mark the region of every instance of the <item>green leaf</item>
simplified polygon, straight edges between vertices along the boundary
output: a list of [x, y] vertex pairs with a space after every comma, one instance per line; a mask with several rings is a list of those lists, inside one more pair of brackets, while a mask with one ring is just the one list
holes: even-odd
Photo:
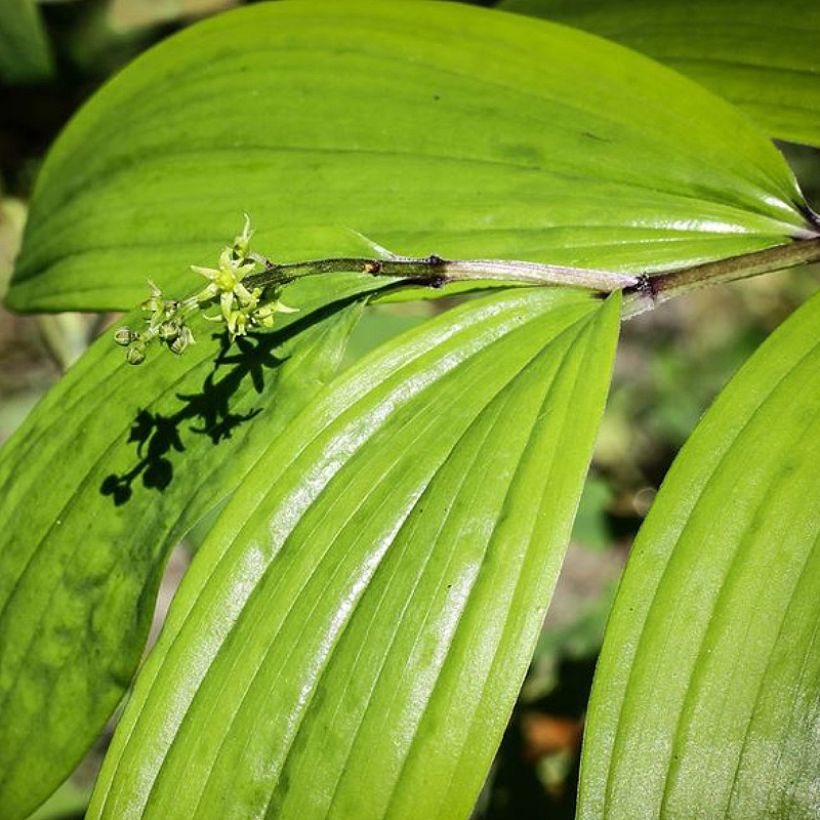
[[171, 37], [126, 68], [85, 106], [55, 144], [40, 173], [8, 304], [19, 310], [128, 308], [141, 298], [146, 276], [177, 290], [190, 263], [210, 263], [213, 248], [232, 235], [243, 210], [254, 218], [257, 248], [279, 262], [363, 251], [351, 228], [397, 253], [467, 257], [507, 257], [628, 271], [663, 269], [744, 253], [816, 233], [790, 171], [777, 151], [738, 110], [682, 77], [634, 52], [562, 26], [454, 3], [306, 2], [258, 4], [212, 18]]
[[744, 0], [743, 4], [730, 0], [631, 0], [625, 3], [618, 0], [503, 0], [498, 8], [543, 17], [587, 30], [640, 51], [688, 76], [736, 104], [774, 137], [820, 146], [820, 48], [820, 9], [814, 0]]
[[580, 793], [580, 818], [731, 817], [816, 817], [820, 808], [820, 762], [817, 731], [820, 708], [820, 471], [820, 344], [820, 294], [795, 313], [740, 370], [699, 425], [674, 464], [635, 543], [608, 627], [594, 685], [584, 747]]
[[139, 676], [92, 798], [89, 817], [217, 816], [222, 817], [466, 817], [472, 808], [521, 685], [563, 557], [608, 385], [618, 326], [619, 296], [603, 302], [569, 290], [512, 290], [469, 303], [384, 347], [332, 383], [266, 452], [223, 513], [180, 586], [159, 643]]
[[361, 310], [360, 301], [341, 291], [337, 314], [321, 304], [329, 297], [312, 283], [293, 290], [294, 302], [304, 309], [294, 324], [243, 342], [241, 348], [220, 353], [221, 340], [208, 335], [213, 327], [202, 320], [197, 329], [198, 343], [179, 358], [155, 350], [140, 368], [130, 367], [108, 333], [95, 344], [42, 401], [0, 453], [0, 815], [6, 820], [27, 816], [68, 775], [98, 735], [130, 683], [144, 647], [158, 586], [169, 550], [191, 525], [232, 491], [268, 443], [332, 375], [342, 355], [344, 343]]
[[2, 0], [2, 13], [0, 13], [0, 80], [6, 83], [24, 83], [41, 81], [49, 79], [54, 71], [51, 52], [38, 7], [33, 0]]

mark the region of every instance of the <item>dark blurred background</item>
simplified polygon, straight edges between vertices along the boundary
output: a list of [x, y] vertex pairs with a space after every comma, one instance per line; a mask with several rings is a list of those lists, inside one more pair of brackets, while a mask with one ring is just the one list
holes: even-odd
[[[819, 286], [820, 268], [794, 270], [698, 292], [626, 323], [617, 358], [615, 380], [567, 560], [527, 680], [475, 814], [487, 820], [572, 817], [585, 705], [608, 612], [631, 543], [675, 454], [721, 387], [771, 330]], [[50, 75], [15, 77], [0, 64], [0, 295], [5, 290], [26, 216], [26, 203], [41, 160], [63, 125], [100, 85], [149, 46], [200, 18], [241, 4], [241, 0], [50, 0], [40, 5], [44, 37], [51, 51]], [[70, 314], [24, 318], [0, 309], [0, 445], [12, 432], [39, 398], [114, 316]], [[442, 301], [373, 307], [352, 340], [348, 361], [447, 306]], [[55, 818], [82, 817], [93, 780], [114, 723], [72, 777], [34, 817]], [[156, 634], [177, 583], [208, 526], [202, 525], [191, 533], [172, 556], [157, 606]], [[820, 204], [820, 151], [781, 145], [811, 203]]]

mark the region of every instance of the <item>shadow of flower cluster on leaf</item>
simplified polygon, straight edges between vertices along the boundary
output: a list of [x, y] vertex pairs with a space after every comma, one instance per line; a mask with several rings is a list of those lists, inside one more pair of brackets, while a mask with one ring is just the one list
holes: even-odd
[[231, 411], [232, 400], [244, 381], [250, 377], [256, 394], [261, 394], [265, 386], [265, 371], [279, 367], [285, 360], [273, 351], [282, 344], [284, 333], [251, 334], [236, 341], [237, 350], [231, 356], [231, 346], [225, 333], [219, 336], [220, 348], [212, 370], [205, 379], [199, 392], [176, 395], [183, 405], [171, 416], [140, 408], [129, 432], [128, 443], [136, 443], [138, 460], [131, 469], [121, 474], [111, 474], [104, 479], [100, 489], [103, 495], [110, 496], [118, 507], [132, 498], [134, 482], [141, 478], [144, 488], [164, 491], [173, 480], [174, 468], [170, 456], [173, 452], [182, 453], [185, 449], [180, 433], [181, 426], [186, 422], [193, 422], [188, 429], [192, 432], [207, 436], [215, 446], [232, 436], [236, 428], [258, 415], [261, 407], [242, 413]]
[[136, 444], [137, 460], [132, 468], [120, 474], [112, 473], [101, 483], [100, 492], [120, 507], [131, 499], [138, 478], [147, 490], [165, 491], [174, 479], [173, 454], [185, 452], [184, 438], [190, 433], [208, 437], [214, 446], [232, 437], [237, 429], [263, 412], [264, 406], [237, 413], [236, 406], [251, 390], [258, 395], [271, 392], [272, 374], [288, 361], [292, 342], [297, 345], [313, 329], [319, 330], [323, 322], [352, 304], [420, 285], [416, 280], [403, 280], [371, 290], [363, 290], [324, 304], [274, 331], [259, 331], [240, 337], [232, 344], [227, 333], [212, 336], [220, 345], [210, 371], [198, 392], [175, 394], [182, 406], [174, 413], [167, 415], [144, 408], [137, 411], [126, 442]]

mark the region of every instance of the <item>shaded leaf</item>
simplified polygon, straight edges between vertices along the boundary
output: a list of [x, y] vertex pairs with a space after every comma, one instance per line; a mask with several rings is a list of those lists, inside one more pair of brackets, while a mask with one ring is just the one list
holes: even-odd
[[38, 7], [33, 0], [3, 0], [2, 11], [0, 15], [0, 80], [6, 83], [24, 83], [41, 81], [49, 79], [54, 71], [51, 52]]
[[210, 263], [212, 249], [232, 233], [243, 210], [255, 219], [257, 248], [279, 261], [362, 252], [353, 230], [398, 253], [452, 257], [510, 257], [620, 270], [661, 269], [743, 253], [816, 233], [801, 211], [803, 202], [790, 171], [777, 151], [736, 109], [666, 68], [621, 47], [561, 26], [454, 3], [343, 2], [270, 3], [239, 9], [190, 27], [151, 50], [118, 75], [82, 109], [51, 150], [38, 179], [21, 256], [7, 302], [20, 310], [128, 308], [140, 299], [146, 275], [174, 290], [190, 262]]
[[630, 817], [816, 817], [820, 807], [817, 727], [820, 716], [820, 463], [820, 296], [814, 297], [773, 334], [728, 385], [680, 453], [660, 491], [635, 543], [607, 630], [593, 690], [584, 749], [580, 795], [581, 818]]
[[[156, 350], [140, 368], [129, 367], [109, 335], [97, 341], [38, 406], [0, 452], [0, 817], [11, 819], [25, 816], [70, 773], [102, 728], [128, 686], [141, 655], [152, 616], [156, 592], [169, 550], [184, 532], [237, 485], [264, 447], [333, 374], [362, 306], [357, 298], [335, 306], [337, 312], [320, 306], [327, 296], [312, 283], [294, 291], [305, 312], [287, 328], [243, 340], [241, 351], [225, 349], [221, 338], [207, 336], [213, 326], [201, 321], [196, 331], [200, 341], [179, 358]], [[132, 327], [142, 318], [131, 316]]]
[[814, 0], [745, 0], [741, 3], [731, 0], [631, 0], [627, 3], [616, 0], [502, 0], [498, 8], [540, 16], [580, 28], [624, 44], [672, 67], [735, 103], [774, 137], [820, 146], [820, 49], [820, 9]]
[[92, 798], [89, 817], [160, 817], [205, 814], [222, 817], [466, 817], [471, 810], [521, 685], [561, 563], [608, 385], [618, 326], [619, 297], [602, 302], [578, 293], [543, 290], [510, 291], [468, 304], [385, 346], [330, 385], [258, 462], [198, 553], [175, 600], [159, 643], [138, 679]]

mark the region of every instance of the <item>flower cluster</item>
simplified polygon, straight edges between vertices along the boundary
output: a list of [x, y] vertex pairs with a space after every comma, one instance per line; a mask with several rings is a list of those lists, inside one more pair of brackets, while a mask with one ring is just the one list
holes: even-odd
[[255, 272], [258, 263], [250, 252], [250, 239], [252, 235], [249, 218], [246, 214], [243, 229], [230, 246], [223, 248], [216, 268], [191, 266], [192, 270], [209, 280], [206, 287], [193, 296], [183, 300], [167, 299], [157, 285], [149, 281], [151, 291], [149, 297], [141, 306], [148, 314], [146, 329], [139, 332], [126, 327], [116, 330], [115, 341], [127, 348], [126, 358], [129, 363], [138, 364], [144, 361], [148, 344], [157, 339], [175, 354], [181, 354], [195, 339], [185, 320], [202, 308], [218, 303], [220, 311], [217, 315], [203, 317], [211, 321], [225, 324], [231, 341], [246, 334], [250, 327], [273, 327], [275, 314], [296, 312], [278, 300], [278, 289], [249, 288], [243, 283], [244, 279]]

